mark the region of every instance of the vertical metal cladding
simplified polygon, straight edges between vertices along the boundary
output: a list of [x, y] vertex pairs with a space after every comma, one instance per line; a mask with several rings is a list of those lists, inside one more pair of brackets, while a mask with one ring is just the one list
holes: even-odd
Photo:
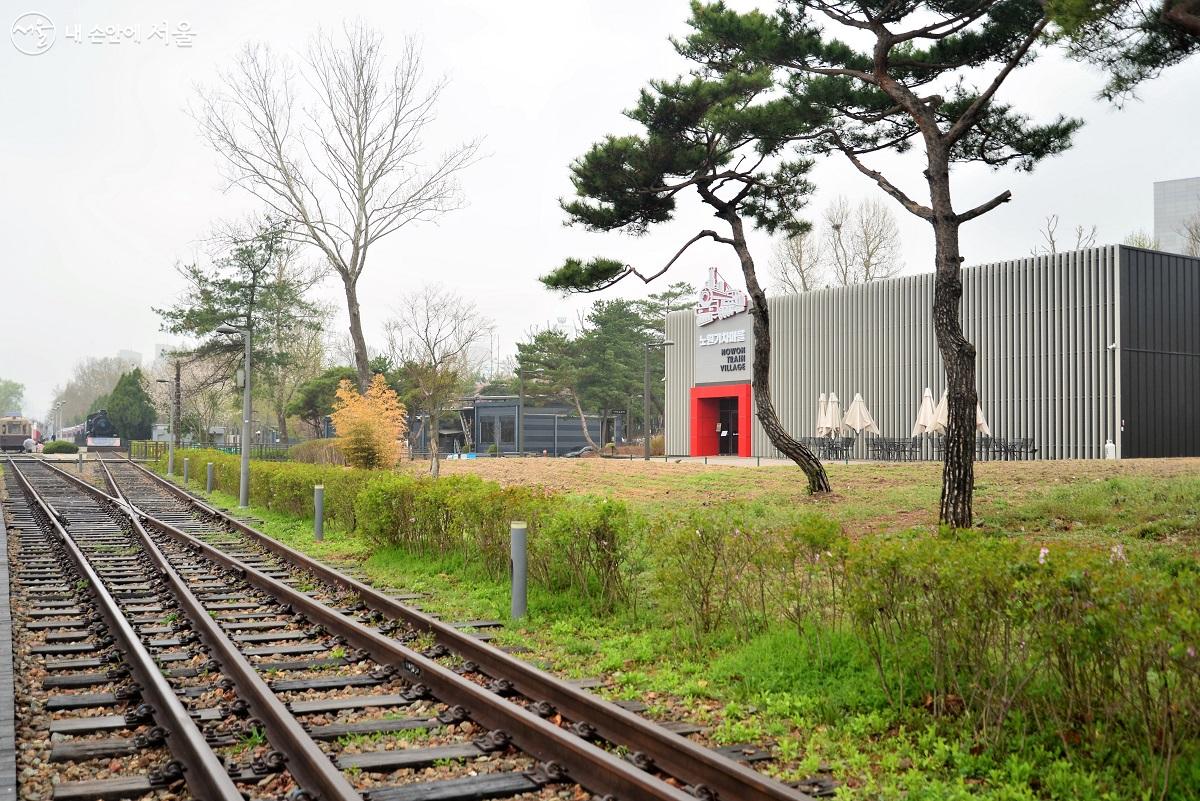
[[[1130, 249], [1110, 246], [971, 267], [963, 270], [963, 331], [977, 349], [977, 385], [984, 411], [994, 434], [1005, 439], [1033, 438], [1039, 459], [1101, 458], [1107, 437], [1120, 444], [1121, 400], [1117, 375], [1122, 368], [1109, 345], [1134, 322], [1118, 319], [1118, 292], [1128, 291], [1126, 273], [1118, 273], [1118, 260]], [[845, 410], [856, 392], [862, 393], [885, 437], [909, 437], [924, 388], [929, 387], [937, 404], [946, 383], [932, 324], [933, 274], [922, 274], [855, 286], [770, 298], [772, 336], [771, 391], [782, 423], [798, 438], [814, 434], [818, 394], [836, 392]], [[667, 453], [679, 455], [689, 452], [688, 391], [692, 385], [696, 329], [691, 312], [676, 312], [667, 319], [667, 336], [677, 344], [667, 350]], [[779, 456], [755, 419], [752, 452], [762, 456]], [[1122, 352], [1127, 385], [1148, 370]], [[1200, 287], [1192, 273], [1190, 284], [1154, 289], [1156, 299]], [[1140, 321], [1159, 300], [1148, 301], [1127, 311]], [[1200, 302], [1176, 300], [1178, 309], [1197, 313]], [[866, 444], [860, 439], [853, 457], [866, 458]], [[1144, 293], [1150, 282], [1146, 277], [1136, 284]], [[1177, 324], [1174, 342], [1184, 337]], [[1200, 353], [1200, 341], [1187, 346]], [[1200, 357], [1191, 360], [1200, 371]]]
[[1120, 335], [1114, 361], [1120, 360], [1121, 414], [1123, 420], [1122, 455], [1135, 457], [1200, 455], [1200, 424], [1196, 421], [1197, 400], [1200, 396], [1200, 259], [1121, 246], [1120, 295]]

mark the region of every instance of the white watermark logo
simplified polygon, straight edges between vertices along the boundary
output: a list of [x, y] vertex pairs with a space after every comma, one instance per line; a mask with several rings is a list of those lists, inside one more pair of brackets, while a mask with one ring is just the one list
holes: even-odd
[[10, 37], [13, 44], [18, 51], [26, 55], [35, 56], [43, 54], [51, 48], [55, 41], [55, 28], [53, 22], [46, 15], [36, 12], [28, 12], [16, 18], [12, 25], [10, 32]]

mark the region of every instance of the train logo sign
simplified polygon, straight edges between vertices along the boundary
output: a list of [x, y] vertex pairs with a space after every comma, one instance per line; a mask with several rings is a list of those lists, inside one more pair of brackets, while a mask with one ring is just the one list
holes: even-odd
[[53, 22], [46, 15], [36, 12], [28, 12], [17, 17], [10, 28], [10, 38], [15, 48], [20, 52], [26, 55], [35, 56], [43, 54], [53, 46], [56, 34]]
[[701, 292], [699, 301], [695, 308], [697, 324], [701, 326], [734, 316], [747, 310], [747, 294], [728, 284], [719, 274], [716, 267], [710, 267], [708, 280]]

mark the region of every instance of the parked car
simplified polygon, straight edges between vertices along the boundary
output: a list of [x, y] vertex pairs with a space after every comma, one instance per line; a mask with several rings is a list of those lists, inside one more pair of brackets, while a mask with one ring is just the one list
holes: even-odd
[[595, 449], [591, 445], [586, 445], [582, 447], [563, 454], [565, 458], [577, 458], [594, 452]]

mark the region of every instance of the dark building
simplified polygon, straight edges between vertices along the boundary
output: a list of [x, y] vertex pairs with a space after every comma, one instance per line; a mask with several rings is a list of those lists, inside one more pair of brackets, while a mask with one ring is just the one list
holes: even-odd
[[[570, 407], [532, 407], [527, 405], [521, 415], [520, 399], [516, 396], [480, 396], [461, 399], [454, 407], [443, 414], [439, 426], [439, 451], [443, 453], [515, 454], [521, 451], [520, 425], [525, 426], [523, 452], [530, 454], [562, 455], [587, 445], [578, 414]], [[410, 424], [410, 448], [415, 453], [426, 453], [429, 449], [429, 422], [427, 416], [419, 415]], [[601, 418], [597, 415], [585, 415], [588, 431], [594, 441], [603, 445]], [[611, 429], [619, 442], [622, 437], [621, 424], [617, 422]]]

